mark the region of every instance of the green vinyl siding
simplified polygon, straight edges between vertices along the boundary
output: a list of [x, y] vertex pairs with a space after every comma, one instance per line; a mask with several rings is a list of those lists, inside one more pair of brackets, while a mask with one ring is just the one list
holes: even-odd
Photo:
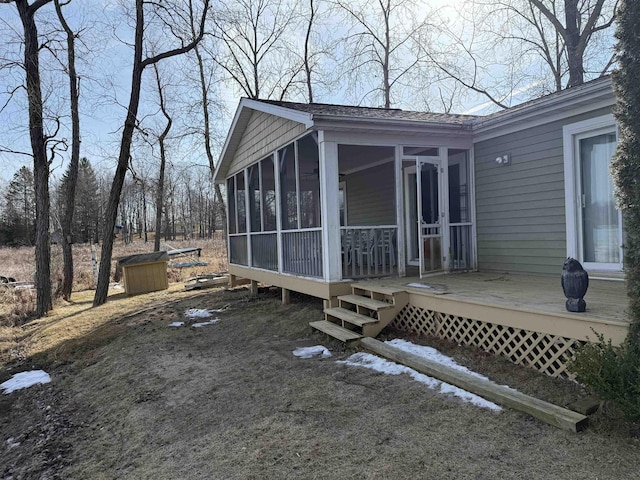
[[[520, 273], [543, 274], [560, 274], [566, 255], [566, 231], [563, 142], [563, 126], [572, 123], [610, 113], [610, 109], [602, 109], [588, 114], [576, 116], [527, 129], [479, 142], [474, 145], [478, 266], [479, 270]], [[497, 165], [495, 157], [510, 154], [511, 165]]]
[[341, 180], [346, 182], [348, 226], [381, 225], [395, 225], [395, 175], [394, 162], [387, 163], [353, 173], [345, 176]]
[[305, 131], [304, 125], [293, 121], [258, 111], [253, 111], [228, 170], [228, 176], [235, 173], [260, 160], [265, 156], [272, 153], [277, 149], [291, 142]]

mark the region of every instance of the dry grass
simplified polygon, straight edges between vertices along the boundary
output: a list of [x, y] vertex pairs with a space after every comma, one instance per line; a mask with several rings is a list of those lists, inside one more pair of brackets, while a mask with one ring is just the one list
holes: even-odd
[[[161, 243], [161, 248], [167, 250], [175, 248], [196, 247], [202, 249], [200, 258], [186, 257], [175, 260], [175, 264], [195, 260], [209, 264], [205, 266], [178, 268], [168, 267], [169, 282], [181, 282], [196, 275], [226, 272], [227, 268], [225, 243], [220, 235], [212, 240], [199, 240], [173, 241], [169, 244]], [[27, 290], [20, 291], [9, 288], [0, 288], [0, 325], [10, 326], [19, 324], [29, 319], [35, 310], [35, 293]], [[14, 278], [19, 282], [33, 282], [35, 271], [34, 247], [21, 247], [19, 248], [0, 248], [0, 275]], [[99, 264], [100, 258], [100, 247], [87, 244], [78, 244], [73, 246], [74, 262], [74, 292], [81, 292], [95, 288], [92, 266], [92, 249]], [[153, 251], [153, 238], [147, 243], [136, 237], [133, 243], [126, 245], [117, 240], [112, 257], [111, 280], [115, 278], [116, 262], [119, 257]], [[51, 245], [51, 266], [52, 288], [54, 293], [60, 290], [62, 282], [62, 253], [60, 245]], [[74, 293], [71, 300], [75, 300], [78, 293]], [[55, 301], [60, 305], [60, 300]]]
[[[560, 479], [565, 480], [638, 478], [640, 467], [639, 443], [622, 432], [590, 430], [577, 434], [561, 431], [513, 410], [491, 413], [420, 385], [405, 375], [389, 376], [335, 362], [354, 352], [342, 344], [310, 331], [308, 321], [321, 318], [321, 301], [294, 294], [290, 305], [280, 305], [278, 290], [264, 289], [258, 297], [250, 297], [243, 288], [232, 291], [212, 290], [197, 294], [172, 291], [110, 301], [102, 308], [89, 311], [81, 303], [60, 307], [57, 317], [36, 322], [33, 331], [27, 330], [29, 351], [38, 353], [25, 362], [44, 368], [52, 375], [53, 383], [0, 397], [0, 424], [5, 437], [21, 444], [17, 447], [0, 449], [0, 478], [191, 478], [260, 479], [302, 478], [405, 479]], [[521, 367], [494, 365], [489, 357], [476, 358], [468, 349], [461, 353], [470, 369], [486, 371], [490, 376], [521, 390], [534, 383], [556, 403], [573, 390], [562, 383]], [[170, 322], [183, 319], [186, 308], [218, 308], [227, 305], [217, 324], [201, 328], [167, 328]], [[333, 351], [333, 358], [301, 360], [292, 355], [293, 348], [321, 343]]]

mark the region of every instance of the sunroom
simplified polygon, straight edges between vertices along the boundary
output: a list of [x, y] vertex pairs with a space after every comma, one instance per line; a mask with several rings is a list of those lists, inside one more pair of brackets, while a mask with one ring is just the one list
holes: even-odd
[[473, 165], [470, 117], [342, 106], [263, 101], [243, 99], [240, 103], [215, 176], [217, 182], [225, 184], [228, 204], [229, 272], [233, 275], [328, 299], [349, 291], [350, 282], [357, 279], [405, 276], [459, 270], [473, 270], [475, 266], [473, 209]]

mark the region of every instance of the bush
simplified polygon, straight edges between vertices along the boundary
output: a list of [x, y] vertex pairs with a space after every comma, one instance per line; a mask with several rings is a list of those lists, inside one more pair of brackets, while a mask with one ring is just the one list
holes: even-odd
[[621, 346], [613, 346], [610, 339], [607, 343], [602, 335], [598, 335], [599, 343], [589, 343], [579, 347], [575, 356], [568, 366], [569, 370], [574, 373], [579, 381], [589, 386], [604, 399], [615, 402], [620, 408], [628, 420], [635, 423], [640, 423], [640, 357], [632, 346], [630, 337]]

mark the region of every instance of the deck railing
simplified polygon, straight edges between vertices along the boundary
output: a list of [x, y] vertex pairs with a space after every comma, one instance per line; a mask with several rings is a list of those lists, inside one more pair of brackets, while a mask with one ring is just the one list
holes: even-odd
[[291, 231], [281, 231], [283, 262], [283, 271], [287, 273], [306, 276], [317, 277], [323, 277], [322, 258], [322, 232], [320, 228], [315, 229], [310, 229]]
[[398, 260], [397, 255], [397, 226], [354, 226], [352, 227], [341, 227], [342, 264], [343, 278], [357, 278], [376, 277], [390, 275], [397, 273]]
[[276, 232], [269, 233], [250, 233], [251, 243], [251, 266], [269, 270], [278, 271], [278, 265], [277, 234]]

